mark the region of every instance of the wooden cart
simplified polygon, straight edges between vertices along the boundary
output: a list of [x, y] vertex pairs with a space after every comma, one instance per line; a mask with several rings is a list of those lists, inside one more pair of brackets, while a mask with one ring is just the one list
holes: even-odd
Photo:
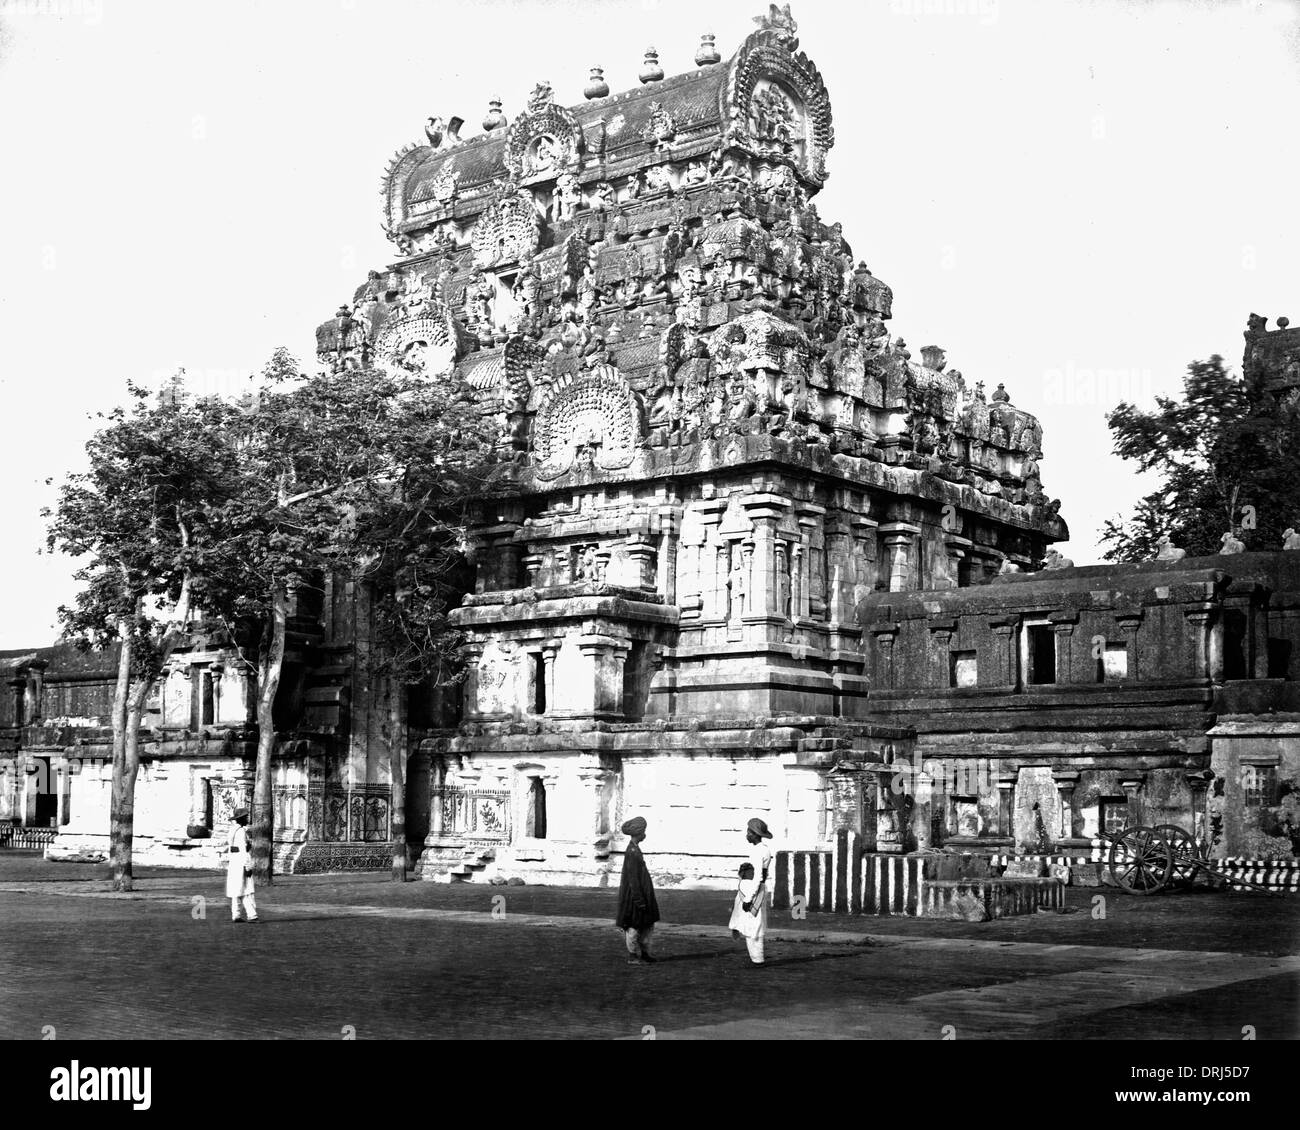
[[1208, 859], [1191, 834], [1175, 824], [1128, 828], [1118, 833], [1100, 833], [1102, 838], [1111, 842], [1107, 866], [1117, 886], [1136, 894], [1149, 895], [1173, 888], [1190, 886], [1202, 872], [1232, 885], [1251, 888], [1269, 894], [1275, 893], [1264, 886], [1228, 875], [1220, 870]]

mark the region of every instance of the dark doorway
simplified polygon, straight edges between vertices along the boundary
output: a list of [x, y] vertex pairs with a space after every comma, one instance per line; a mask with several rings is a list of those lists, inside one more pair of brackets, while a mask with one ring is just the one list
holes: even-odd
[[53, 825], [57, 815], [57, 794], [55, 790], [54, 772], [50, 758], [34, 758], [31, 763], [34, 769], [29, 778], [28, 785], [35, 790], [35, 800], [33, 808], [33, 827], [47, 828]]
[[1036, 685], [1056, 683], [1055, 634], [1050, 625], [1038, 625], [1028, 627], [1028, 683]]
[[1250, 677], [1247, 666], [1247, 647], [1248, 617], [1242, 609], [1224, 609], [1224, 679], [1244, 679]]
[[545, 785], [541, 778], [533, 777], [530, 781], [528, 796], [526, 825], [528, 837], [540, 839], [547, 837], [546, 794]]

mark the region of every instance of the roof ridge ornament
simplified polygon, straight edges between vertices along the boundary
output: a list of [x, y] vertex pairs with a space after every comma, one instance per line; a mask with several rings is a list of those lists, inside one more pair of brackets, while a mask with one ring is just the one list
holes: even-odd
[[797, 24], [791, 15], [789, 2], [781, 7], [774, 3], [769, 3], [769, 14], [753, 17], [760, 30], [773, 32], [777, 42], [791, 52], [798, 50]]
[[716, 46], [714, 33], [702, 33], [701, 42], [695, 56], [695, 64], [701, 67], [721, 62], [721, 56]]
[[550, 83], [545, 80], [536, 84], [527, 101], [527, 113], [536, 114], [554, 103], [554, 94]]
[[657, 50], [653, 47], [648, 47], [645, 53], [644, 63], [639, 75], [640, 83], [647, 84], [664, 80], [665, 71], [659, 61]]

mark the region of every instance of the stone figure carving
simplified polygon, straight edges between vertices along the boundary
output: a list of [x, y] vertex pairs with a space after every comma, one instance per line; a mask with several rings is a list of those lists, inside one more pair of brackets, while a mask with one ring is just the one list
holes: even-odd
[[535, 142], [529, 151], [526, 163], [526, 171], [530, 173], [538, 173], [547, 171], [554, 168], [559, 162], [560, 156], [556, 140], [547, 135], [542, 135]]
[[574, 174], [565, 172], [561, 174], [557, 179], [553, 195], [555, 219], [561, 222], [571, 220], [581, 202], [582, 197], [577, 178]]
[[1017, 573], [1021, 571], [1019, 566], [1011, 561], [1009, 557], [1004, 557], [999, 568], [999, 575], [1005, 575]]
[[1242, 553], [1245, 549], [1244, 543], [1235, 537], [1231, 529], [1222, 534], [1220, 553], [1222, 555], [1233, 555]]
[[1156, 560], [1163, 560], [1174, 561], [1183, 559], [1186, 555], [1186, 551], [1174, 545], [1166, 533], [1159, 538]]
[[607, 181], [603, 181], [596, 185], [593, 191], [589, 206], [593, 211], [600, 212], [613, 208], [616, 202], [616, 193], [611, 183]]
[[676, 136], [676, 124], [671, 114], [657, 101], [653, 101], [648, 105], [651, 113], [650, 120], [642, 134], [644, 139], [661, 151], [667, 150]]
[[696, 160], [688, 163], [687, 167], [683, 175], [683, 185], [690, 186], [706, 183], [710, 180], [710, 171], [703, 160]]
[[593, 311], [599, 298], [599, 291], [593, 268], [589, 265], [584, 268], [583, 273], [577, 283], [577, 290], [578, 298], [577, 303], [578, 317], [585, 324], [591, 324], [593, 320]]
[[655, 165], [646, 170], [646, 188], [648, 192], [670, 191], [672, 187], [670, 168], [666, 165]]
[[731, 555], [731, 567], [727, 583], [729, 596], [729, 619], [738, 622], [745, 612], [747, 589], [746, 571], [744, 565], [743, 553], [738, 546], [734, 546]]
[[549, 82], [544, 81], [537, 83], [527, 100], [527, 111], [530, 115], [539, 113], [552, 104], [554, 100], [553, 90]]
[[1074, 562], [1070, 559], [1065, 557], [1054, 548], [1049, 548], [1046, 554], [1043, 566], [1044, 570], [1056, 570], [1070, 568], [1074, 568]]
[[792, 52], [798, 49], [797, 25], [791, 14], [789, 3], [779, 7], [774, 3], [770, 3], [768, 15], [754, 17], [754, 22], [761, 29], [773, 33], [781, 45]]
[[797, 112], [789, 97], [777, 87], [771, 85], [754, 93], [751, 105], [752, 133], [756, 141], [768, 144], [779, 151], [789, 151], [797, 128]]
[[1283, 534], [1283, 550], [1300, 550], [1300, 536], [1293, 527], [1288, 527]]

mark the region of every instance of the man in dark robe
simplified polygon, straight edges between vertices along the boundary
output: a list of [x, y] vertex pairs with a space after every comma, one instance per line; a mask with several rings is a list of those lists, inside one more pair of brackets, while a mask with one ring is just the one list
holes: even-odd
[[656, 960], [650, 952], [649, 946], [654, 925], [660, 918], [652, 880], [639, 845], [645, 838], [647, 823], [643, 817], [636, 817], [623, 823], [621, 831], [631, 839], [626, 848], [619, 890], [618, 913], [615, 925], [624, 931], [629, 964], [651, 963]]

